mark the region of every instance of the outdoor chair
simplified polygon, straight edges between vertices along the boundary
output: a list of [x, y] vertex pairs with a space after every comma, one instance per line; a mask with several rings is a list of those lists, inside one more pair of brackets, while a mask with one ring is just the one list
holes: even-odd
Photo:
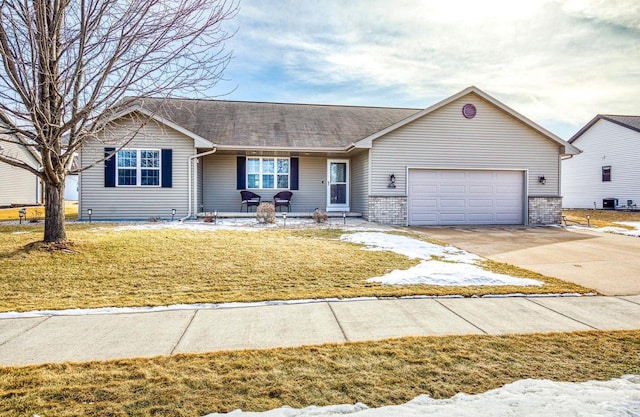
[[276, 194], [273, 199], [276, 211], [278, 207], [282, 207], [285, 206], [287, 207], [287, 211], [290, 212], [291, 210], [291, 203], [292, 195], [293, 193], [289, 191], [281, 191]]
[[242, 203], [241, 201], [241, 211], [242, 213], [242, 207], [246, 205], [246, 211], [249, 212], [249, 208], [252, 206], [258, 207], [261, 201], [261, 196], [250, 191], [240, 191]]

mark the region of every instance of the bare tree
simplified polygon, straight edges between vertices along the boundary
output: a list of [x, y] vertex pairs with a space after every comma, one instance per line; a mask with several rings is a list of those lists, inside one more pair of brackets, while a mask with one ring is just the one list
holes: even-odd
[[224, 43], [230, 36], [223, 28], [223, 22], [234, 17], [238, 9], [237, 0], [0, 0], [0, 143], [10, 141], [35, 149], [40, 156], [41, 168], [37, 169], [11, 155], [0, 153], [0, 162], [25, 169], [40, 177], [45, 184], [45, 242], [66, 242], [64, 215], [64, 182], [71, 169], [73, 155], [88, 141], [95, 138], [117, 111], [139, 97], [168, 97], [196, 93], [212, 86], [219, 80], [231, 56], [224, 48]]

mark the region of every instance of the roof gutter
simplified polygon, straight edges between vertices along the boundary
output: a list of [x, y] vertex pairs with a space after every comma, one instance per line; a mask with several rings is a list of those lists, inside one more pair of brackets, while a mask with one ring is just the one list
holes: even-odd
[[188, 211], [187, 215], [179, 220], [181, 222], [192, 217], [192, 182], [193, 184], [193, 194], [197, 199], [197, 180], [196, 175], [192, 175], [192, 168], [194, 160], [198, 158], [212, 154], [216, 152], [218, 148], [214, 147], [212, 150], [202, 153], [191, 156], [188, 160]]

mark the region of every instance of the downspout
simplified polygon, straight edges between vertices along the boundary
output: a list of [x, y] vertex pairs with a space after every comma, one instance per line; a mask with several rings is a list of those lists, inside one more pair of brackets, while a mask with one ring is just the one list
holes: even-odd
[[[192, 216], [192, 170], [193, 172], [192, 166], [195, 159], [215, 153], [218, 150], [215, 146], [214, 149], [209, 151], [191, 156], [188, 160], [188, 211], [187, 215], [179, 220], [180, 223]], [[197, 182], [193, 181], [194, 186], [194, 195], [197, 199], [197, 189], [195, 189], [195, 186], [197, 186]]]

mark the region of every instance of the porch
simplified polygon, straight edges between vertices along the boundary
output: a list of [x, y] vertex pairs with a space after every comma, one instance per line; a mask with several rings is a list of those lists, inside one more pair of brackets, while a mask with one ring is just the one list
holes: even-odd
[[[215, 219], [234, 218], [256, 218], [256, 211], [251, 211], [249, 212], [201, 212], [197, 213], [197, 219], [211, 218]], [[313, 211], [309, 212], [296, 212], [276, 211], [276, 218], [281, 218], [286, 214], [287, 219], [298, 218], [306, 218], [311, 219], [313, 215]], [[334, 212], [327, 212], [327, 216], [332, 219], [341, 218], [362, 218], [362, 213], [354, 212], [344, 212], [336, 211]]]

